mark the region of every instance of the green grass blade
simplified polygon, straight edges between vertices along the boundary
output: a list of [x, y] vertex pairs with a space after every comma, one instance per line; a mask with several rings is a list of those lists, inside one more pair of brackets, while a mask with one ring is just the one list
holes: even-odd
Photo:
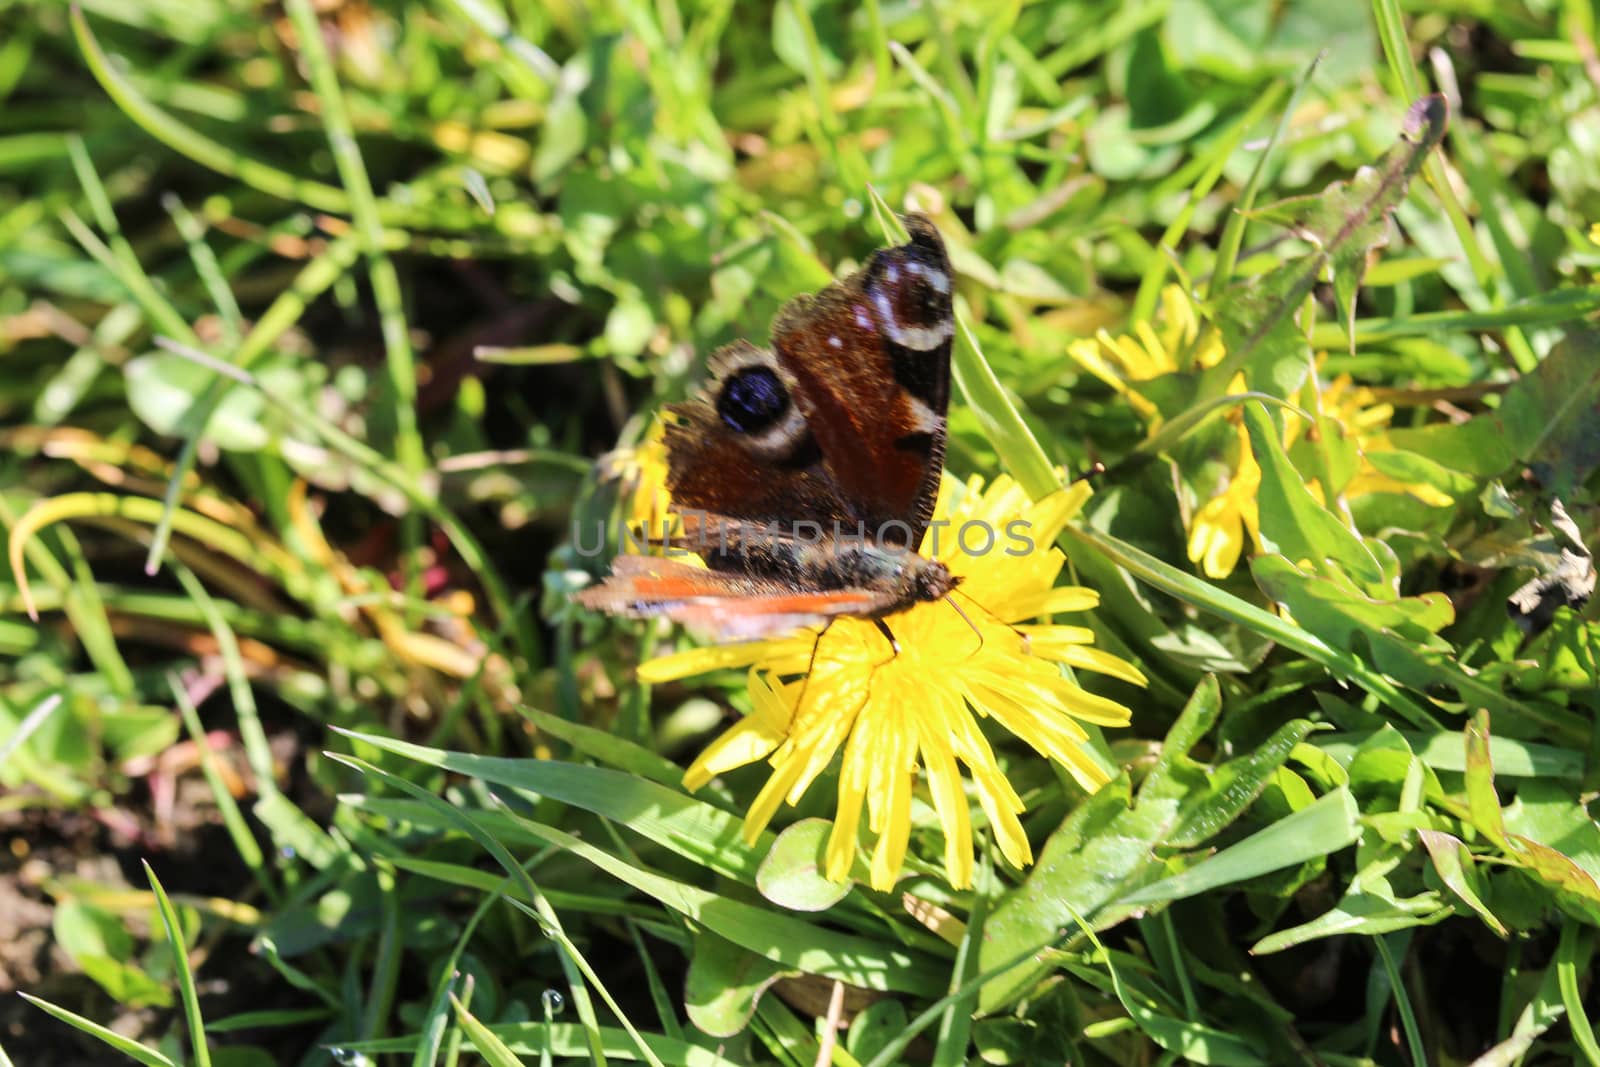
[[262, 799], [280, 794], [275, 777], [276, 769], [269, 739], [261, 721], [236, 635], [212, 596], [190, 569], [181, 565], [174, 569], [180, 583], [199, 609], [217, 643], [245, 754], [257, 782], [257, 793]]
[[[1565, 1005], [1573, 1039], [1590, 1067], [1600, 1067], [1600, 1048], [1589, 1020], [1579, 984], [1580, 959], [1586, 964], [1592, 954], [1593, 932], [1591, 928], [1581, 929], [1573, 922], [1563, 922], [1555, 959], [1552, 964], [1556, 971], [1562, 1001]], [[1587, 973], [1588, 969], [1585, 965], [1582, 970]]]
[[189, 960], [181, 922], [162, 885], [147, 861], [143, 865], [148, 881], [155, 895], [159, 914], [172, 956], [194, 1057], [194, 1067], [210, 1067], [210, 1053], [193, 973]]
[[161, 197], [162, 205], [172, 219], [188, 251], [192, 262], [208, 296], [219, 313], [229, 342], [237, 341], [243, 322], [243, 315], [215, 253], [206, 242], [204, 225], [194, 215], [177, 195], [169, 192]]
[[89, 1035], [147, 1067], [180, 1067], [174, 1061], [157, 1051], [121, 1035], [84, 1017], [24, 992], [18, 992], [20, 997], [58, 1019]]
[[43, 699], [28, 712], [14, 731], [0, 743], [0, 768], [3, 768], [13, 754], [25, 744], [30, 736], [49, 718], [62, 703], [62, 694], [56, 693]]
[[379, 315], [395, 409], [397, 454], [402, 469], [415, 479], [424, 470], [426, 459], [416, 420], [416, 379], [415, 362], [404, 314], [398, 274], [386, 250], [379, 209], [346, 109], [345, 102], [311, 0], [285, 0], [300, 41], [300, 55], [308, 67], [338, 171], [346, 191], [355, 228], [362, 242]]
[[[532, 912], [545, 931], [563, 947], [563, 969], [567, 971], [572, 999], [590, 1037], [590, 1053], [598, 1065], [606, 1062], [598, 1037], [598, 1023], [580, 974], [586, 973], [593, 982], [594, 977], [574, 945], [566, 938], [558, 916], [522, 866], [516, 862], [502, 844], [464, 813], [410, 782], [356, 758], [330, 753], [329, 757], [416, 798], [447, 818], [481, 845], [519, 884], [533, 904]], [[652, 1055], [640, 1040], [639, 1047], [648, 1060]], [[632, 1025], [619, 1013], [624, 1025], [633, 1033]]]
[[491, 1067], [524, 1067], [523, 1061], [498, 1037], [473, 1015], [466, 1008], [453, 994], [450, 999], [457, 1020], [475, 1048]]
[[1390, 937], [1400, 937], [1404, 940], [1410, 940], [1404, 934], [1388, 935], [1379, 934], [1373, 940], [1388, 978], [1397, 1011], [1400, 1016], [1411, 1061], [1415, 1064], [1424, 1064], [1428, 1061], [1414, 1009], [1404, 985], [1403, 978], [1389, 946]]
[[719, 874], [751, 886], [755, 885], [760, 859], [776, 836], [765, 831], [752, 848], [743, 843], [741, 818], [672, 789], [618, 771], [551, 760], [534, 761], [443, 751], [371, 734], [347, 733], [351, 739], [420, 763], [532, 795], [559, 800], [616, 821], [668, 849]]
[[222, 778], [194, 704], [175, 675], [168, 675], [168, 682], [185, 727], [199, 754], [200, 766], [233, 844], [241, 859], [271, 900], [277, 901], [278, 893], [269, 876], [265, 863], [265, 858], [234, 798]]
[[[1282, 83], [1275, 83], [1256, 99], [1247, 112], [1234, 123], [1228, 133], [1209, 149], [1210, 159], [1196, 182], [1186, 190], [1186, 203], [1162, 234], [1158, 242], [1160, 248], [1175, 250], [1192, 221], [1195, 212], [1220, 178], [1231, 155], [1245, 137], [1279, 101], [1285, 91]], [[1160, 292], [1171, 264], [1167, 255], [1151, 256], [1151, 265], [1143, 274], [1128, 317], [1131, 323], [1153, 321]], [[1215, 291], [1224, 266], [1232, 267], [1222, 261], [1219, 254], [1218, 269], [1213, 273], [1211, 285]], [[1249, 208], [1241, 207], [1229, 216], [1230, 225]], [[1272, 147], [1271, 142], [1257, 162], [1259, 167]], [[1290, 98], [1290, 110], [1294, 105], [1294, 98]]]
[[1287, 104], [1255, 163], [1218, 239], [1215, 265], [1206, 292], [1207, 301], [1216, 299], [1231, 282], [1246, 227], [1269, 162], [1298, 107], [1301, 95], [1311, 80], [1322, 58], [1321, 54], [1309, 64], [1296, 84]]
[[319, 210], [342, 215], [350, 213], [350, 202], [343, 190], [315, 181], [302, 179], [256, 159], [250, 158], [196, 131], [155, 106], [133, 86], [104, 53], [80, 8], [74, 6], [71, 13], [72, 30], [92, 74], [111, 98], [135, 124], [179, 154], [219, 173], [235, 178], [263, 192]]

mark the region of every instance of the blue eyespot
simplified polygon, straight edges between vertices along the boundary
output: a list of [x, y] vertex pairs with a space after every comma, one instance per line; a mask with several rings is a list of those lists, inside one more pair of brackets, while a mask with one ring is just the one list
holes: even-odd
[[717, 411], [725, 423], [737, 432], [749, 434], [759, 433], [777, 422], [787, 409], [789, 402], [787, 391], [771, 369], [763, 366], [755, 366], [741, 370], [726, 382], [716, 402]]

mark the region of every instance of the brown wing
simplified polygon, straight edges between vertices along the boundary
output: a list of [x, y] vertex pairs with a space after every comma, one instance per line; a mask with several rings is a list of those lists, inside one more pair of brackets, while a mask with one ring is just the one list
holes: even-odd
[[773, 352], [742, 342], [716, 353], [711, 385], [690, 403], [670, 409], [678, 421], [668, 426], [669, 488], [676, 508], [702, 510], [744, 520], [790, 524], [802, 520], [864, 528], [868, 536], [915, 547], [932, 512], [944, 452], [953, 320], [950, 265], [938, 232], [926, 218], [909, 216], [910, 243], [875, 253], [862, 270], [810, 297], [796, 298], [779, 313], [772, 330]]
[[742, 341], [719, 350], [711, 359], [712, 381], [687, 403], [670, 406], [664, 435], [668, 451], [668, 487], [674, 511], [707, 513], [750, 522], [789, 525], [803, 519], [825, 524], [854, 521], [849, 506], [841, 498], [831, 473], [823, 466], [809, 422], [794, 398], [797, 383], [771, 352]]
[[908, 542], [886, 530], [879, 540], [916, 546], [933, 511], [944, 454], [954, 320], [950, 263], [937, 230], [926, 218], [913, 215], [905, 219], [912, 238], [908, 244], [876, 252], [861, 271], [809, 298], [795, 299], [780, 313], [773, 329], [773, 343], [781, 366], [794, 377], [796, 398], [839, 494], [872, 536], [893, 522], [909, 528]]

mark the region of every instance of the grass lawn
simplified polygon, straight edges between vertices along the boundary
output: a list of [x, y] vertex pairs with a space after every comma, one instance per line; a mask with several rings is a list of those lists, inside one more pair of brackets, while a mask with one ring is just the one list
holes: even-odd
[[[1600, 71], [1595, 8], [1584, 0], [1062, 0], [1058, 2], [731, 0], [17, 0], [0, 6], [0, 517], [0, 1065], [809, 1064], [1600, 1064], [1591, 973], [1600, 918], [1600, 630], [1593, 593], [1600, 475]], [[596, 612], [613, 556], [711, 499], [718, 514], [776, 522], [786, 570], [746, 545], [718, 574], [645, 559]], [[929, 530], [914, 596], [875, 537], [829, 593], [795, 522], [867, 510]], [[784, 599], [683, 600], [730, 584]]]

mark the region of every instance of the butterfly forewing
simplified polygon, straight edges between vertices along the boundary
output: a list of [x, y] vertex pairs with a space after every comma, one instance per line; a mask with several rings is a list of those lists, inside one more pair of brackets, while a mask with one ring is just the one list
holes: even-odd
[[924, 217], [909, 216], [910, 243], [874, 253], [862, 269], [817, 294], [791, 300], [773, 322], [772, 351], [742, 342], [719, 351], [712, 360], [713, 380], [697, 398], [671, 409], [677, 421], [668, 427], [669, 487], [675, 506], [759, 522], [812, 522], [914, 549], [932, 512], [944, 453], [953, 319], [949, 260], [937, 230]]
[[862, 270], [812, 297], [794, 300], [777, 316], [772, 341], [781, 367], [793, 379], [795, 398], [838, 496], [873, 540], [915, 548], [932, 513], [944, 454], [953, 322], [950, 263], [938, 232], [926, 219], [914, 215], [906, 220], [913, 239], [907, 244], [875, 253]]

